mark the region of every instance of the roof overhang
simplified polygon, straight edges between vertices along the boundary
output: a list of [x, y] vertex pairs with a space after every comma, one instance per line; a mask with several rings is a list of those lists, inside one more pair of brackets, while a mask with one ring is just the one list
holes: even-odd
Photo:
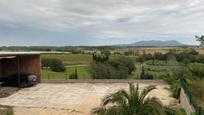
[[40, 52], [0, 52], [0, 57], [8, 57], [12, 56], [25, 55], [40, 55]]
[[17, 57], [15, 56], [0, 56], [0, 60], [3, 59], [12, 59]]

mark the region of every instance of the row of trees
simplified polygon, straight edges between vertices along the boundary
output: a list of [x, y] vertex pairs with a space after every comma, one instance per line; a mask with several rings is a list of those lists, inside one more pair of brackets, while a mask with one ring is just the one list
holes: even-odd
[[204, 56], [202, 55], [198, 55], [198, 51], [197, 53], [194, 49], [189, 49], [191, 50], [187, 50], [182, 52], [177, 52], [173, 50], [171, 50], [167, 53], [165, 54], [159, 53], [151, 54], [147, 54], [141, 55], [135, 60], [142, 63], [145, 61], [152, 60], [158, 60], [167, 61], [169, 57], [175, 57], [177, 61], [184, 63], [185, 64], [198, 62], [196, 63], [204, 63]]

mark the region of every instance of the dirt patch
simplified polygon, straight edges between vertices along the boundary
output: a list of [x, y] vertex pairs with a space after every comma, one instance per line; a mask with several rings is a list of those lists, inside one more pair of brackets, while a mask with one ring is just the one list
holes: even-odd
[[19, 88], [13, 87], [0, 87], [0, 98], [2, 98], [7, 97], [11, 95], [19, 90]]

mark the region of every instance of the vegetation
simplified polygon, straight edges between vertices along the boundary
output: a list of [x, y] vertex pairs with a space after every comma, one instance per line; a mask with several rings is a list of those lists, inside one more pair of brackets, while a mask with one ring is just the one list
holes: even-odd
[[[196, 52], [199, 51], [195, 48], [165, 48], [160, 51], [153, 51], [153, 48], [148, 51], [143, 48], [133, 49], [135, 48], [130, 48], [117, 50], [110, 48], [101, 47], [99, 48], [86, 48], [93, 51], [96, 50], [102, 52], [91, 54], [93, 53], [87, 54], [78, 54], [80, 53], [72, 54], [42, 54], [43, 59], [48, 58], [56, 58], [61, 60], [64, 65], [76, 64], [89, 65], [90, 63], [90, 67], [86, 66], [82, 67], [76, 67], [77, 71], [77, 78], [80, 79], [127, 79], [131, 79], [135, 78], [140, 79], [163, 79], [167, 81], [170, 85], [170, 89], [172, 92], [172, 96], [179, 99], [179, 94], [181, 86], [181, 79], [185, 79], [189, 85], [189, 90], [191, 90], [192, 96], [195, 100], [198, 106], [204, 107], [203, 96], [204, 82], [203, 84], [204, 78], [203, 80], [204, 74], [204, 55], [200, 55], [202, 51]], [[50, 73], [50, 78], [61, 79], [65, 79], [67, 75], [69, 80], [70, 78], [75, 79], [75, 67], [66, 67], [66, 70], [63, 72], [53, 72], [48, 69], [42, 70], [43, 78], [47, 79]]]
[[13, 115], [13, 111], [12, 107], [5, 106], [1, 106], [0, 104], [0, 115]]
[[90, 65], [90, 72], [94, 80], [95, 79], [123, 79], [128, 78], [128, 74], [129, 76], [135, 69], [134, 61], [126, 57], [122, 57], [118, 58], [109, 60], [106, 59], [104, 62], [104, 58], [98, 58], [96, 59], [101, 59], [103, 60], [98, 60], [94, 62]]
[[71, 65], [73, 66], [68, 66], [64, 67], [67, 69], [63, 72], [54, 72], [48, 69], [44, 69], [41, 71], [42, 79], [62, 79], [66, 80], [64, 79], [69, 79], [70, 74], [71, 74], [75, 73], [75, 69], [77, 69], [77, 73], [78, 79], [91, 79], [91, 76], [89, 72], [89, 67], [87, 66], [77, 66]]
[[146, 73], [145, 72], [144, 67], [142, 67], [141, 74], [140, 75], [140, 79], [153, 79], [153, 75]]
[[48, 68], [55, 72], [64, 72], [65, 71], [65, 67], [62, 62], [61, 60], [57, 59], [48, 58], [44, 58], [43, 60], [42, 58], [42, 68]]
[[87, 54], [77, 54], [65, 53], [62, 53], [58, 54], [44, 54], [40, 55], [42, 56], [42, 59], [52, 58], [59, 59], [63, 62], [64, 65], [79, 65], [84, 64], [82, 65], [90, 64], [92, 61], [92, 56]]
[[128, 93], [126, 90], [121, 90], [115, 93], [109, 95], [105, 97], [102, 101], [102, 107], [94, 109], [93, 112], [94, 114], [101, 115], [176, 115], [176, 111], [173, 110], [162, 105], [160, 101], [156, 98], [148, 98], [147, 95], [150, 92], [155, 89], [156, 89], [156, 86], [149, 86], [145, 88], [144, 89], [140, 94], [139, 89], [139, 85], [135, 86], [131, 83], [129, 85], [129, 89]]
[[203, 77], [204, 79], [204, 64], [198, 63], [191, 63], [193, 64], [189, 64], [188, 67], [189, 69], [192, 73], [194, 77], [195, 78], [199, 78], [201, 80]]
[[75, 67], [75, 72], [71, 74], [70, 73], [69, 79], [78, 79], [78, 75], [77, 70]]

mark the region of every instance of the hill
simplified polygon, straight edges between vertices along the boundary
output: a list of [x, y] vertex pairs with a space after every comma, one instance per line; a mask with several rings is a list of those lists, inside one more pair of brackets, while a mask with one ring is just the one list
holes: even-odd
[[186, 44], [183, 44], [177, 41], [173, 40], [165, 41], [156, 40], [153, 40], [149, 41], [141, 41], [129, 44], [124, 44], [119, 46], [152, 46], [156, 47], [169, 46], [186, 46]]

